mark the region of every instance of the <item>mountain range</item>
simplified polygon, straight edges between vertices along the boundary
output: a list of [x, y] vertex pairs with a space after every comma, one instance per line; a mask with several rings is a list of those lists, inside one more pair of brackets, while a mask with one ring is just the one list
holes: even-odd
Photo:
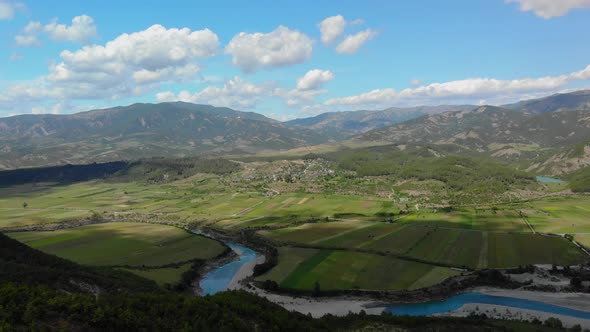
[[292, 126], [320, 131], [333, 138], [346, 138], [351, 136], [369, 131], [373, 129], [389, 126], [409, 120], [417, 118], [424, 115], [441, 113], [451, 111], [475, 109], [477, 106], [471, 105], [442, 105], [440, 106], [423, 106], [407, 108], [396, 108], [394, 107], [379, 111], [371, 111], [363, 110], [359, 111], [337, 112], [330, 112], [307, 118], [303, 118], [287, 121], [286, 124]]
[[21, 115], [0, 119], [0, 168], [8, 169], [13, 168], [136, 159], [155, 156], [179, 157], [209, 154], [244, 154], [293, 149], [346, 139], [367, 144], [374, 142], [394, 144], [399, 148], [432, 144], [443, 145], [458, 150], [481, 153], [512, 162], [531, 171], [552, 174], [571, 172], [590, 164], [590, 90], [582, 90], [500, 106], [450, 105], [403, 108], [390, 108], [380, 111], [331, 112], [308, 118], [280, 122], [253, 112], [241, 112], [228, 108], [177, 102], [153, 104], [138, 104], [66, 115]]
[[226, 108], [178, 102], [174, 103], [139, 104], [67, 115], [22, 115], [0, 119], [0, 151], [4, 157], [0, 160], [0, 168], [13, 168], [27, 166], [52, 165], [68, 163], [96, 162], [157, 156], [170, 156], [179, 157], [205, 153], [249, 153], [267, 150], [287, 149], [326, 142], [326, 137], [311, 130], [293, 128], [254, 112], [241, 112]]

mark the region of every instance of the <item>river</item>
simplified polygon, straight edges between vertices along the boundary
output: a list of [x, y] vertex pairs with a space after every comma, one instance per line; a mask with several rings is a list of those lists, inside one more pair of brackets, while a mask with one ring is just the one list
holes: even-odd
[[[221, 266], [207, 273], [200, 281], [201, 295], [211, 295], [221, 291], [227, 290], [230, 285], [240, 270], [248, 263], [255, 261], [257, 258], [256, 252], [246, 247], [231, 243], [224, 243], [227, 245], [238, 255], [238, 260], [232, 261]], [[248, 275], [242, 276], [247, 277]]]
[[477, 292], [471, 292], [450, 297], [443, 301], [435, 301], [423, 303], [394, 305], [386, 308], [385, 312], [391, 313], [397, 315], [424, 316], [446, 313], [450, 311], [455, 311], [467, 304], [482, 304], [499, 305], [514, 308], [533, 310], [554, 314], [590, 320], [590, 312], [578, 310], [566, 307], [525, 299], [484, 294]]
[[[567, 325], [580, 324], [584, 327], [590, 328], [590, 295], [573, 293], [572, 295], [537, 292], [529, 292], [528, 297], [522, 292], [517, 291], [513, 294], [508, 290], [489, 290], [483, 293], [477, 291], [456, 295], [441, 301], [383, 306], [374, 306], [374, 301], [346, 298], [297, 298], [256, 290], [255, 293], [285, 307], [289, 310], [294, 310], [306, 314], [311, 314], [315, 317], [320, 317], [325, 314], [344, 315], [349, 312], [358, 312], [362, 310], [372, 314], [377, 314], [384, 312], [397, 315], [426, 316], [457, 313], [463, 308], [482, 306], [493, 306], [509, 308], [515, 312], [528, 312], [539, 318], [554, 316], [561, 318]], [[254, 250], [241, 245], [225, 242], [238, 256], [238, 259], [225, 264], [210, 271], [200, 280], [201, 296], [210, 295], [235, 287], [238, 281], [250, 276], [252, 268], [260, 257]], [[576, 307], [583, 310], [574, 309], [570, 306], [560, 304], [573, 302], [569, 300], [565, 301], [559, 297], [568, 296], [579, 297]], [[511, 297], [517, 293], [522, 297]], [[538, 294], [537, 301], [535, 296], [530, 294]], [[199, 232], [194, 233], [210, 236]]]

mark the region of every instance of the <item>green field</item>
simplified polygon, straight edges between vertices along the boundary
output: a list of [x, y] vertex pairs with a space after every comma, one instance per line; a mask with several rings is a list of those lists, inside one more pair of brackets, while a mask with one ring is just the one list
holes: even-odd
[[590, 196], [572, 196], [570, 197], [551, 197], [536, 201], [530, 202], [527, 207], [523, 210], [527, 216], [529, 221], [534, 227], [539, 232], [564, 234], [562, 233], [579, 233], [590, 232]]
[[585, 261], [586, 256], [568, 241], [560, 237], [535, 235], [531, 233], [490, 232], [453, 228], [441, 228], [418, 223], [391, 224], [380, 222], [360, 222], [349, 221], [343, 222], [318, 223], [261, 232], [258, 233], [280, 243], [288, 243], [310, 245], [321, 248], [353, 248], [368, 249], [387, 254], [392, 253], [439, 264], [472, 268], [507, 268], [530, 264], [577, 264]]
[[488, 263], [489, 267], [515, 267], [521, 265], [542, 263], [563, 265], [576, 264], [583, 262], [587, 257], [582, 254], [582, 252], [568, 241], [560, 237], [536, 235], [515, 234], [493, 233], [489, 233]]
[[473, 229], [485, 231], [529, 232], [529, 228], [519, 215], [517, 211], [508, 207], [504, 209], [493, 210], [488, 207], [482, 209], [470, 208], [458, 208], [448, 212], [442, 211], [435, 209], [422, 210], [400, 220], [403, 222], [420, 223], [434, 226], [443, 227]]
[[108, 266], [160, 266], [173, 263], [184, 262], [195, 259], [205, 259], [215, 257], [223, 252], [224, 247], [216, 241], [189, 233], [176, 227], [160, 225], [136, 223], [107, 223], [84, 226], [68, 229], [52, 231], [9, 233], [10, 236], [35, 248], [45, 252], [69, 259], [82, 264]]
[[[265, 190], [236, 186], [236, 181], [210, 174], [200, 174], [167, 184], [93, 181], [62, 185], [48, 183], [0, 188], [0, 229], [59, 222], [75, 219], [87, 219], [95, 211], [122, 220], [171, 220], [215, 228], [225, 232], [238, 232], [243, 229], [253, 228], [280, 247], [280, 264], [263, 277], [275, 280], [285, 287], [308, 289], [318, 280], [324, 287], [345, 288], [394, 289], [423, 287], [446, 278], [451, 271], [441, 265], [475, 269], [512, 267], [528, 264], [575, 264], [588, 261], [588, 257], [563, 238], [534, 235], [527, 222], [539, 233], [570, 233], [583, 245], [590, 246], [590, 196], [552, 197], [512, 204], [457, 206], [447, 209], [426, 206], [427, 201], [405, 203], [373, 195], [348, 195], [329, 193], [289, 192], [267, 196]], [[34, 247], [84, 264], [101, 265], [159, 266], [199, 258], [210, 258], [221, 252], [222, 248], [217, 242], [194, 236], [174, 227], [135, 223], [109, 223], [51, 232], [34, 232], [12, 233], [13, 237]], [[161, 285], [176, 282], [187, 266], [179, 268], [131, 269], [135, 273], [157, 281]], [[394, 255], [430, 263], [424, 264], [392, 257]], [[394, 223], [385, 222], [393, 216]], [[358, 249], [369, 251], [362, 254]]]
[[138, 275], [148, 279], [153, 280], [160, 286], [173, 285], [179, 281], [182, 274], [190, 269], [191, 263], [185, 264], [178, 267], [167, 268], [149, 269], [139, 269], [121, 268], [121, 269]]
[[388, 290], [414, 289], [431, 286], [459, 273], [450, 269], [370, 254], [342, 251], [320, 250], [292, 248], [281, 248], [279, 265], [269, 273], [258, 277], [258, 280], [275, 280], [281, 287], [305, 290], [312, 290], [318, 281], [322, 290], [369, 289]]

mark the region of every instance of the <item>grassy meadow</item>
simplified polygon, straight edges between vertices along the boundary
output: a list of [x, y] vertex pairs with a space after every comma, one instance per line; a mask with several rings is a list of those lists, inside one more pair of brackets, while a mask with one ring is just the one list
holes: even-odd
[[[139, 182], [88, 181], [64, 185], [45, 183], [0, 188], [0, 229], [5, 229], [88, 218], [95, 212], [111, 216], [117, 212], [117, 219], [147, 217], [193, 223], [231, 233], [250, 228], [279, 247], [279, 264], [258, 280], [273, 279], [285, 288], [310, 289], [317, 280], [326, 289], [412, 289], [435, 284], [457, 272], [444, 266], [473, 269], [514, 267], [527, 264], [578, 264], [589, 260], [581, 251], [563, 237], [534, 234], [533, 230], [540, 233], [572, 234], [579, 243], [590, 247], [590, 196], [550, 197], [510, 204], [456, 206], [446, 209], [429, 206], [423, 200], [417, 201], [408, 196], [402, 202], [397, 195], [390, 198], [374, 195], [349, 195], [329, 193], [289, 192], [267, 195], [264, 189], [235, 188], [222, 177], [209, 174], [197, 174], [188, 178], [164, 184], [150, 184]], [[173, 283], [189, 266], [161, 269], [162, 265], [215, 256], [224, 250], [217, 242], [193, 235], [174, 227], [141, 223], [119, 222], [84, 226], [60, 231], [10, 233], [13, 237], [38, 249], [85, 264], [112, 266], [128, 265], [130, 271], [164, 284]], [[159, 268], [142, 269], [143, 266]]]
[[207, 259], [218, 255], [223, 252], [224, 247], [216, 241], [189, 233], [176, 227], [161, 225], [138, 223], [126, 223], [122, 222], [88, 225], [74, 228], [52, 231], [25, 232], [9, 233], [10, 236], [34, 248], [87, 265], [117, 266], [121, 265], [132, 266], [159, 266], [187, 261], [195, 259]]
[[305, 290], [312, 290], [318, 281], [322, 290], [362, 289], [391, 290], [414, 289], [431, 286], [440, 282], [447, 278], [459, 273], [448, 268], [440, 267], [371, 254], [342, 251], [293, 248], [281, 247], [279, 253], [279, 265], [268, 274], [260, 276], [257, 280], [275, 280], [281, 287]]

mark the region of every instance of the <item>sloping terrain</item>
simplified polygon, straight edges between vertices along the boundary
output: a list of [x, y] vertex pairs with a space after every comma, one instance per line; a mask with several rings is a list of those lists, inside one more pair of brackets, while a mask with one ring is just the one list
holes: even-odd
[[469, 105], [442, 105], [440, 106], [422, 106], [407, 108], [398, 108], [394, 107], [379, 111], [363, 111], [334, 112], [324, 113], [313, 117], [297, 119], [285, 122], [288, 125], [303, 128], [317, 130], [335, 138], [345, 138], [357, 134], [363, 133], [373, 129], [389, 126], [428, 114], [436, 114], [450, 111], [474, 109], [477, 106]]
[[503, 108], [536, 114], [550, 112], [569, 110], [579, 110], [590, 109], [590, 90], [580, 90], [575, 92], [555, 94], [547, 97], [522, 101], [512, 104], [502, 106]]
[[1, 233], [0, 235], [0, 281], [22, 282], [35, 285], [42, 285], [63, 291], [93, 293], [98, 293], [114, 291], [149, 292], [162, 292], [154, 282], [141, 278], [127, 272], [106, 268], [99, 268], [79, 265], [75, 263], [31, 248]]
[[[454, 145], [459, 149], [483, 152], [497, 158], [521, 162], [526, 161], [532, 163], [531, 170], [549, 169], [553, 164], [562, 171], [574, 171], [585, 164], [584, 147], [573, 147], [590, 140], [590, 111], [561, 111], [544, 113], [533, 115], [491, 106], [483, 106], [471, 111], [450, 112], [425, 116], [393, 126], [374, 130], [355, 138], [362, 141], [385, 141], [400, 145], [424, 145], [431, 144]], [[549, 173], [559, 173], [556, 169]]]
[[163, 103], [159, 104], [140, 104], [68, 115], [24, 115], [0, 119], [0, 151], [4, 154], [0, 164], [0, 168], [10, 168], [73, 163], [136, 159], [141, 157], [160, 156], [174, 157], [194, 155], [206, 152], [217, 152], [238, 151], [245, 153], [266, 150], [288, 149], [311, 144], [317, 144], [325, 141], [325, 137], [308, 130], [291, 128], [259, 114], [234, 111], [230, 109], [184, 103]]

